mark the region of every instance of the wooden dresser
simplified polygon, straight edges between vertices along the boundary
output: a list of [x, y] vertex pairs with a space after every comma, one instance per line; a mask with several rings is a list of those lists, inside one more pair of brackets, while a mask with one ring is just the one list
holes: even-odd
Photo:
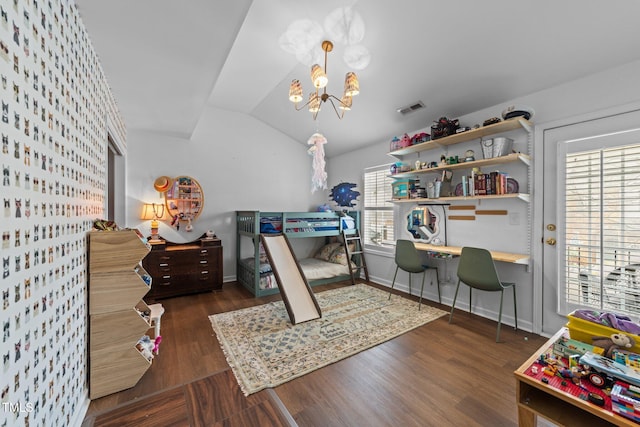
[[215, 238], [211, 239], [202, 238], [192, 242], [181, 244], [174, 243], [164, 240], [160, 243], [150, 242], [153, 250], [143, 259], [143, 267], [153, 279], [151, 289], [144, 299], [148, 302], [152, 302], [160, 299], [196, 293], [213, 291], [222, 289], [223, 279], [222, 258], [223, 250], [220, 239]]

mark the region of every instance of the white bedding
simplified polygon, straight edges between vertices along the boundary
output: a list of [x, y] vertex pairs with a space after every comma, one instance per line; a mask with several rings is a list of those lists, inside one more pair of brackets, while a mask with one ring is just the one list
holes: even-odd
[[[348, 275], [349, 271], [346, 265], [339, 264], [325, 261], [315, 258], [306, 258], [298, 260], [308, 281], [330, 278], [342, 275]], [[277, 285], [271, 273], [271, 268], [269, 264], [261, 262], [260, 267], [261, 276], [259, 285], [261, 289], [275, 288]], [[242, 260], [249, 268], [253, 268], [253, 258], [247, 258]]]
[[335, 277], [341, 275], [349, 274], [349, 271], [346, 265], [343, 265], [329, 262], [314, 258], [306, 258], [298, 260], [308, 281], [321, 279]]

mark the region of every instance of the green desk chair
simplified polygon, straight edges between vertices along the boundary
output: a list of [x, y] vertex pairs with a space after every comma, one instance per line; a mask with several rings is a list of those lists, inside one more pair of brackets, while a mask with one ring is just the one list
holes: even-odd
[[451, 322], [458, 293], [462, 281], [470, 287], [469, 304], [469, 311], [471, 314], [471, 302], [472, 288], [493, 292], [501, 292], [496, 342], [499, 342], [503, 301], [504, 289], [511, 287], [513, 290], [515, 327], [517, 331], [517, 311], [515, 283], [501, 282], [499, 278], [491, 255], [489, 251], [485, 249], [469, 247], [463, 247], [460, 258], [457, 273], [458, 278], [459, 278], [450, 314], [449, 324]]
[[[395, 258], [396, 268], [391, 288], [393, 289], [398, 271], [399, 268], [409, 273], [409, 292], [411, 295], [412, 279], [412, 273], [423, 273], [422, 283], [419, 302], [419, 309], [420, 311], [425, 279], [427, 269], [428, 270], [435, 270], [439, 301], [441, 304], [441, 299], [439, 283], [438, 270], [437, 268], [426, 265], [423, 264], [420, 255], [413, 242], [409, 240], [398, 239], [396, 243]], [[389, 300], [391, 296], [391, 292], [389, 293]]]

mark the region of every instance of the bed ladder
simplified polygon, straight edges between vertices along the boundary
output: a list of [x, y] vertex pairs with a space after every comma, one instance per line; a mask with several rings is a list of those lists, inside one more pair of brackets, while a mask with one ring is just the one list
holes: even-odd
[[[349, 270], [352, 284], [356, 285], [356, 278], [360, 278], [360, 272], [364, 271], [366, 281], [369, 281], [369, 276], [364, 255], [364, 249], [361, 236], [358, 229], [355, 229], [354, 233], [348, 235], [343, 229], [342, 234], [345, 247], [345, 251], [347, 256]], [[351, 260], [353, 255], [356, 255], [355, 260], [352, 264]], [[353, 250], [349, 250], [350, 243], [353, 243]], [[357, 276], [353, 273], [359, 272]]]

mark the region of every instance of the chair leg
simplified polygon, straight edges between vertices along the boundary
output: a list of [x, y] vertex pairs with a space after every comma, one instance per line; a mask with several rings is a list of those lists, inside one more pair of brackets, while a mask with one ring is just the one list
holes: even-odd
[[454, 299], [452, 305], [450, 314], [449, 323], [451, 323], [452, 318], [458, 293], [460, 285], [460, 281], [459, 279], [454, 296]]
[[472, 287], [469, 287], [469, 313], [473, 312], [472, 311]]
[[512, 286], [513, 290], [514, 308], [515, 327], [516, 332], [518, 328], [517, 322], [518, 322], [517, 310], [516, 297], [516, 289], [515, 285]]
[[501, 290], [500, 304], [498, 322], [496, 340], [496, 342], [499, 342], [500, 333], [501, 325], [501, 318], [502, 314], [503, 302], [504, 290]]
[[389, 301], [390, 299], [395, 282], [397, 274], [399, 267], [397, 266], [395, 271], [391, 287], [390, 292], [388, 298]]
[[426, 274], [426, 269], [423, 273], [422, 283], [421, 288], [419, 300], [419, 311], [421, 308], [421, 301], [422, 303], [424, 285]]
[[412, 273], [409, 272], [408, 275], [409, 273], [409, 294], [411, 297], [412, 293]]
[[439, 303], [441, 304], [442, 303], [441, 299], [441, 295], [439, 279], [439, 274], [437, 266], [435, 269], [436, 277], [436, 283], [438, 294]]

